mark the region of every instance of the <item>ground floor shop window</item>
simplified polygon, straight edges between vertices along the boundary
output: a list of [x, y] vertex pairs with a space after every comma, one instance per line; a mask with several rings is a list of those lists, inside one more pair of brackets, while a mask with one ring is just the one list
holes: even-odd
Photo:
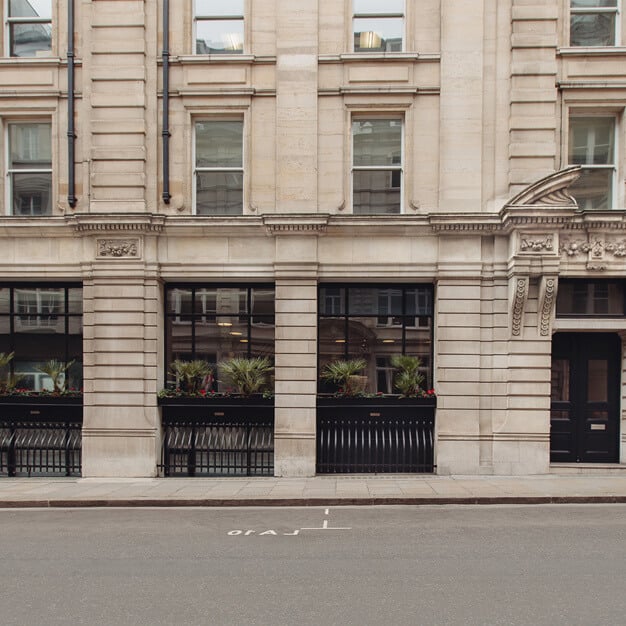
[[235, 357], [274, 357], [274, 310], [275, 290], [273, 285], [199, 285], [167, 285], [166, 290], [166, 352], [167, 384], [171, 386], [177, 383], [169, 365], [177, 360], [184, 361], [202, 360], [213, 366], [214, 378], [211, 389], [221, 392], [228, 391], [224, 382], [220, 380], [219, 363]]
[[58, 381], [67, 390], [82, 390], [83, 336], [82, 309], [82, 289], [81, 285], [36, 284], [0, 285], [0, 352], [14, 356], [7, 365], [7, 374], [13, 387], [35, 391], [53, 391], [53, 384], [49, 364], [53, 361], [57, 362], [63, 370]]
[[[397, 393], [393, 386], [393, 368], [391, 362], [393, 356], [403, 354], [419, 357], [424, 378], [423, 388], [432, 387], [433, 319], [433, 289], [431, 285], [399, 285], [389, 286], [367, 285], [321, 285], [319, 292], [319, 372], [329, 362], [345, 359], [364, 359], [366, 363], [367, 392], [388, 394]], [[320, 382], [320, 392], [330, 392], [335, 391], [326, 383]]]

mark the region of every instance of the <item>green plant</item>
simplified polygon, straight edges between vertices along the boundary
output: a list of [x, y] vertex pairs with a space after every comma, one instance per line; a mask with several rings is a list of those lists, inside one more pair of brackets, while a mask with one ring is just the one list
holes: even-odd
[[8, 353], [0, 352], [0, 392], [6, 393], [15, 387], [16, 379], [12, 376], [8, 370], [5, 372], [14, 356], [14, 352]]
[[348, 396], [353, 396], [363, 391], [364, 385], [366, 378], [362, 374], [368, 363], [363, 359], [357, 359], [333, 361], [325, 365], [320, 375], [323, 380], [330, 382], [338, 386], [343, 393]]
[[54, 393], [62, 393], [65, 389], [65, 380], [61, 381], [68, 369], [76, 362], [73, 360], [66, 364], [55, 359], [50, 360], [40, 367], [36, 368], [39, 371], [48, 375], [52, 380]]
[[417, 357], [405, 355], [396, 355], [391, 358], [391, 364], [396, 370], [394, 377], [394, 386], [400, 393], [402, 397], [412, 397], [422, 394], [421, 386], [424, 380], [424, 376], [419, 370], [422, 365], [421, 360]]
[[273, 369], [270, 359], [266, 357], [256, 357], [252, 358], [237, 357], [218, 363], [218, 369], [220, 373], [241, 395], [246, 396], [263, 392], [268, 387], [270, 380], [270, 374]]
[[175, 375], [177, 382], [177, 386], [183, 388], [183, 390], [191, 394], [197, 393], [201, 387], [208, 387], [212, 381], [213, 369], [209, 363], [203, 360], [194, 360], [190, 361], [176, 360], [170, 364], [171, 372]]

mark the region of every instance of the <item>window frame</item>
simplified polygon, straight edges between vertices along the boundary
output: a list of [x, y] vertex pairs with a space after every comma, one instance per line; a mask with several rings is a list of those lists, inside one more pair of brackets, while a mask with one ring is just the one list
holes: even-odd
[[[166, 388], [176, 383], [171, 376], [170, 365], [175, 356], [169, 330], [171, 320], [179, 328], [188, 329], [183, 340], [189, 340], [190, 351], [189, 360], [198, 358], [198, 339], [196, 331], [197, 322], [206, 323], [214, 318], [216, 326], [228, 328], [230, 326], [224, 318], [221, 323], [218, 318], [232, 317], [246, 328], [246, 336], [241, 335], [240, 343], [245, 344], [243, 351], [248, 358], [254, 356], [254, 348], [257, 343], [255, 337], [265, 328], [273, 328], [272, 347], [272, 354], [270, 358], [274, 360], [275, 352], [276, 329], [275, 320], [276, 312], [264, 314], [255, 313], [253, 308], [254, 298], [254, 290], [269, 290], [273, 292], [275, 304], [276, 298], [276, 289], [274, 283], [261, 282], [257, 283], [183, 283], [174, 282], [165, 284], [163, 301], [164, 311], [164, 375]], [[202, 290], [232, 289], [246, 292], [245, 308], [229, 312], [207, 311], [206, 300], [198, 309], [197, 304]], [[171, 302], [180, 303], [181, 299], [176, 297], [176, 290], [187, 290], [191, 292], [191, 309], [183, 314], [179, 307], [170, 307]], [[259, 322], [259, 318], [272, 318], [274, 322], [270, 327]], [[217, 391], [218, 375], [212, 385], [213, 391]], [[240, 337], [232, 332], [234, 337]], [[220, 357], [216, 354], [218, 362]]]
[[[350, 138], [349, 142], [350, 156], [350, 204], [353, 215], [382, 216], [402, 215], [405, 214], [405, 177], [404, 173], [405, 167], [405, 139], [406, 123], [405, 116], [401, 114], [389, 113], [376, 115], [358, 114], [352, 115], [350, 119]], [[400, 122], [401, 126], [400, 141], [400, 164], [383, 166], [374, 165], [360, 166], [355, 165], [355, 159], [354, 136], [353, 126], [356, 121], [382, 121], [384, 120]], [[390, 173], [391, 177], [391, 181], [393, 184], [393, 172], [399, 172], [400, 176], [400, 190], [399, 211], [396, 213], [383, 212], [379, 213], [355, 213], [354, 208], [355, 173], [361, 171], [386, 171]], [[395, 189], [391, 185], [388, 189]]]
[[572, 120], [597, 119], [603, 118], [612, 120], [613, 126], [613, 143], [611, 157], [613, 163], [607, 164], [580, 164], [582, 171], [603, 170], [610, 170], [611, 176], [609, 190], [609, 206], [605, 209], [601, 209], [587, 208], [580, 205], [575, 193], [575, 188], [570, 187], [570, 192], [575, 198], [580, 210], [613, 210], [619, 206], [619, 199], [617, 196], [617, 183], [619, 168], [618, 157], [619, 159], [619, 144], [618, 146], [620, 124], [618, 114], [612, 111], [606, 112], [596, 110], [582, 111], [570, 111], [567, 120], [567, 143], [566, 147], [567, 161], [568, 166], [578, 165], [571, 162], [570, 153], [572, 148], [571, 141], [571, 136]]
[[[24, 334], [25, 329], [37, 327], [47, 329], [62, 327], [64, 354], [50, 354], [48, 360], [53, 358], [61, 361], [66, 364], [73, 360], [81, 367], [80, 378], [82, 387], [84, 364], [84, 350], [82, 346], [84, 337], [83, 285], [79, 282], [59, 283], [55, 282], [45, 283], [36, 282], [28, 283], [10, 283], [2, 282], [0, 289], [9, 289], [9, 305], [8, 312], [0, 311], [0, 318], [9, 320], [7, 353], [16, 352], [17, 335]], [[43, 311], [41, 296], [51, 290], [62, 290], [63, 305], [62, 309], [52, 313]], [[35, 312], [20, 310], [17, 292], [35, 290], [37, 307]], [[80, 312], [70, 311], [70, 302], [69, 293], [71, 289], [81, 289]], [[79, 354], [73, 354], [70, 345], [71, 336], [80, 337], [81, 350]], [[9, 372], [11, 376], [15, 375], [15, 364], [25, 361], [18, 352], [8, 365]], [[80, 335], [73, 335], [70, 331], [70, 320], [80, 318]], [[32, 325], [30, 319], [25, 324], [22, 318], [36, 318], [36, 321], [45, 323]], [[43, 379], [45, 374], [36, 375]], [[53, 317], [57, 319], [42, 319]]]
[[[381, 2], [381, 11], [367, 13], [357, 12], [355, 9], [355, 2], [352, 0], [351, 7], [351, 25], [350, 52], [358, 54], [391, 54], [405, 52], [407, 49], [406, 36], [407, 38], [407, 1], [403, 0], [403, 10], [399, 14], [398, 12], [384, 11], [384, 3]], [[380, 50], [373, 47], [370, 51], [368, 48], [361, 48], [357, 49], [355, 45], [356, 36], [355, 21], [358, 19], [399, 19], [402, 21], [401, 38], [401, 50], [393, 51]]]
[[[242, 114], [241, 116], [199, 116], [192, 119], [193, 138], [192, 145], [192, 153], [191, 157], [193, 170], [192, 175], [192, 214], [196, 216], [205, 217], [236, 217], [245, 214], [246, 198], [246, 179], [245, 172], [246, 156], [247, 152], [245, 139], [246, 135], [246, 122], [245, 118]], [[241, 166], [236, 167], [226, 166], [204, 167], [198, 167], [197, 162], [197, 124], [211, 122], [241, 122]], [[232, 213], [198, 213], [197, 200], [197, 190], [198, 174], [203, 172], [224, 172], [241, 173], [241, 212], [236, 214]]]
[[[555, 309], [555, 315], [556, 319], [575, 319], [579, 318], [592, 319], [621, 319], [626, 317], [626, 281], [619, 278], [589, 279], [587, 278], [560, 278]], [[564, 292], [564, 287], [570, 286], [574, 289], [577, 287], [585, 287], [588, 296], [595, 296], [595, 291], [598, 285], [605, 285], [608, 287], [613, 284], [620, 287], [622, 292], [621, 304], [622, 308], [622, 313], [598, 313], [594, 311], [588, 312], [562, 312], [563, 305], [559, 298]], [[587, 310], [590, 308], [590, 304], [598, 298], [593, 297], [585, 302]]]
[[[621, 0], [616, 0], [616, 7], [572, 7], [572, 0], [568, 0], [568, 26], [567, 37], [568, 45], [573, 48], [612, 48], [620, 45], [622, 28], [621, 27], [622, 12], [621, 7]], [[601, 44], [590, 44], [578, 45], [572, 42], [572, 26], [573, 18], [578, 15], [612, 14], [614, 14], [614, 43], [609, 45]]]
[[[4, 177], [5, 187], [5, 197], [6, 209], [5, 214], [9, 216], [33, 218], [46, 217], [53, 215], [54, 211], [54, 178], [53, 174], [54, 168], [53, 124], [51, 118], [22, 118], [20, 119], [9, 119], [5, 121], [3, 131], [5, 148], [4, 152], [5, 166], [5, 173]], [[16, 126], [24, 126], [34, 124], [44, 124], [48, 126], [50, 134], [50, 169], [46, 168], [12, 169], [11, 164], [11, 127]], [[14, 212], [14, 189], [13, 174], [49, 174], [50, 178], [49, 190], [50, 202], [50, 212], [37, 214], [32, 212], [28, 215], [18, 214]]]
[[[7, 57], [13, 59], [47, 59], [53, 57], [55, 46], [53, 25], [55, 22], [56, 4], [55, 0], [50, 0], [51, 18], [18, 16], [13, 17], [9, 15], [10, 9], [10, 1], [6, 0], [4, 10], [4, 36], [5, 40], [4, 47], [4, 52]], [[47, 54], [36, 54], [32, 56], [20, 56], [12, 54], [12, 31], [11, 24], [48, 24], [50, 27], [50, 48]]]
[[[220, 15], [216, 14], [199, 14], [197, 7], [197, 0], [192, 0], [192, 54], [199, 56], [210, 56], [215, 55], [222, 57], [229, 55], [241, 55], [245, 53], [246, 49], [246, 21], [245, 17], [247, 0], [242, 1], [243, 7], [241, 15], [237, 13]], [[242, 41], [241, 48], [230, 50], [207, 52], [197, 52], [197, 32], [198, 22], [224, 22], [226, 21], [239, 21], [242, 23], [241, 30]]]
[[[429, 334], [429, 350], [427, 363], [423, 363], [420, 370], [424, 375], [424, 388], [428, 389], [434, 386], [435, 369], [434, 364], [435, 289], [433, 283], [322, 283], [318, 284], [317, 342], [318, 393], [326, 393], [324, 383], [319, 375], [321, 371], [321, 361], [323, 356], [321, 348], [322, 338], [320, 329], [322, 319], [337, 320], [342, 324], [343, 336], [336, 335], [335, 343], [343, 345], [340, 359], [351, 359], [356, 357], [350, 354], [351, 345], [350, 341], [351, 333], [350, 319], [370, 318], [374, 321], [373, 327], [382, 331], [395, 328], [401, 334], [400, 350], [393, 354], [407, 354], [407, 346], [408, 342], [407, 331], [423, 330]], [[376, 311], [371, 313], [351, 312], [350, 305], [350, 289], [378, 289]], [[379, 299], [385, 290], [402, 290], [402, 313], [398, 315], [380, 315]], [[409, 313], [407, 292], [417, 290], [428, 294], [428, 314], [418, 312]], [[370, 382], [378, 388], [379, 374], [388, 372], [390, 366], [380, 364], [379, 358], [385, 358], [390, 355], [372, 352], [371, 356], [376, 378]], [[325, 305], [322, 297], [324, 289], [339, 289], [339, 294], [331, 294], [333, 311], [325, 314]], [[382, 318], [392, 318], [401, 319], [398, 326], [379, 323]], [[425, 326], [415, 322], [424, 318], [430, 322]], [[387, 342], [381, 338], [382, 344]], [[338, 304], [337, 298], [342, 299]]]

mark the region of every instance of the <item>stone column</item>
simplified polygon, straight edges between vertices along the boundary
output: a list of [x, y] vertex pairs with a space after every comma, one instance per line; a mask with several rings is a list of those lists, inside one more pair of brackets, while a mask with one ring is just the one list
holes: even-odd
[[276, 237], [277, 262], [276, 267], [276, 283], [275, 398], [275, 475], [280, 476], [313, 476], [315, 472], [316, 450], [317, 337], [317, 265], [313, 260], [317, 254], [317, 236], [286, 235]]
[[100, 257], [86, 269], [84, 281], [84, 380], [83, 477], [148, 477], [156, 475], [158, 458], [160, 421], [156, 398], [162, 336], [162, 291], [155, 267], [139, 260], [110, 258], [108, 254], [120, 254], [120, 248], [112, 248], [132, 242], [137, 248], [125, 248], [127, 256], [140, 255], [141, 239], [100, 239], [96, 240]]

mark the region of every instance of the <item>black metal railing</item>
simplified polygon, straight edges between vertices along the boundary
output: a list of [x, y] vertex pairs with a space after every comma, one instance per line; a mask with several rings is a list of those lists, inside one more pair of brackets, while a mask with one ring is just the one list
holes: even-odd
[[413, 403], [393, 398], [382, 399], [357, 399], [352, 403], [347, 399], [334, 400], [328, 399], [318, 400], [317, 415], [317, 474], [340, 473], [434, 473], [434, 441], [435, 403], [434, 399], [424, 402], [418, 400]]
[[0, 404], [0, 476], [81, 476], [82, 448], [81, 434], [82, 428], [82, 405], [46, 405], [38, 403], [33, 405], [23, 405]]
[[271, 476], [274, 472], [274, 404], [254, 404], [250, 405], [233, 403], [186, 404], [182, 402], [174, 405], [161, 402], [162, 410], [163, 433], [160, 472], [166, 476], [182, 475], [187, 476]]

